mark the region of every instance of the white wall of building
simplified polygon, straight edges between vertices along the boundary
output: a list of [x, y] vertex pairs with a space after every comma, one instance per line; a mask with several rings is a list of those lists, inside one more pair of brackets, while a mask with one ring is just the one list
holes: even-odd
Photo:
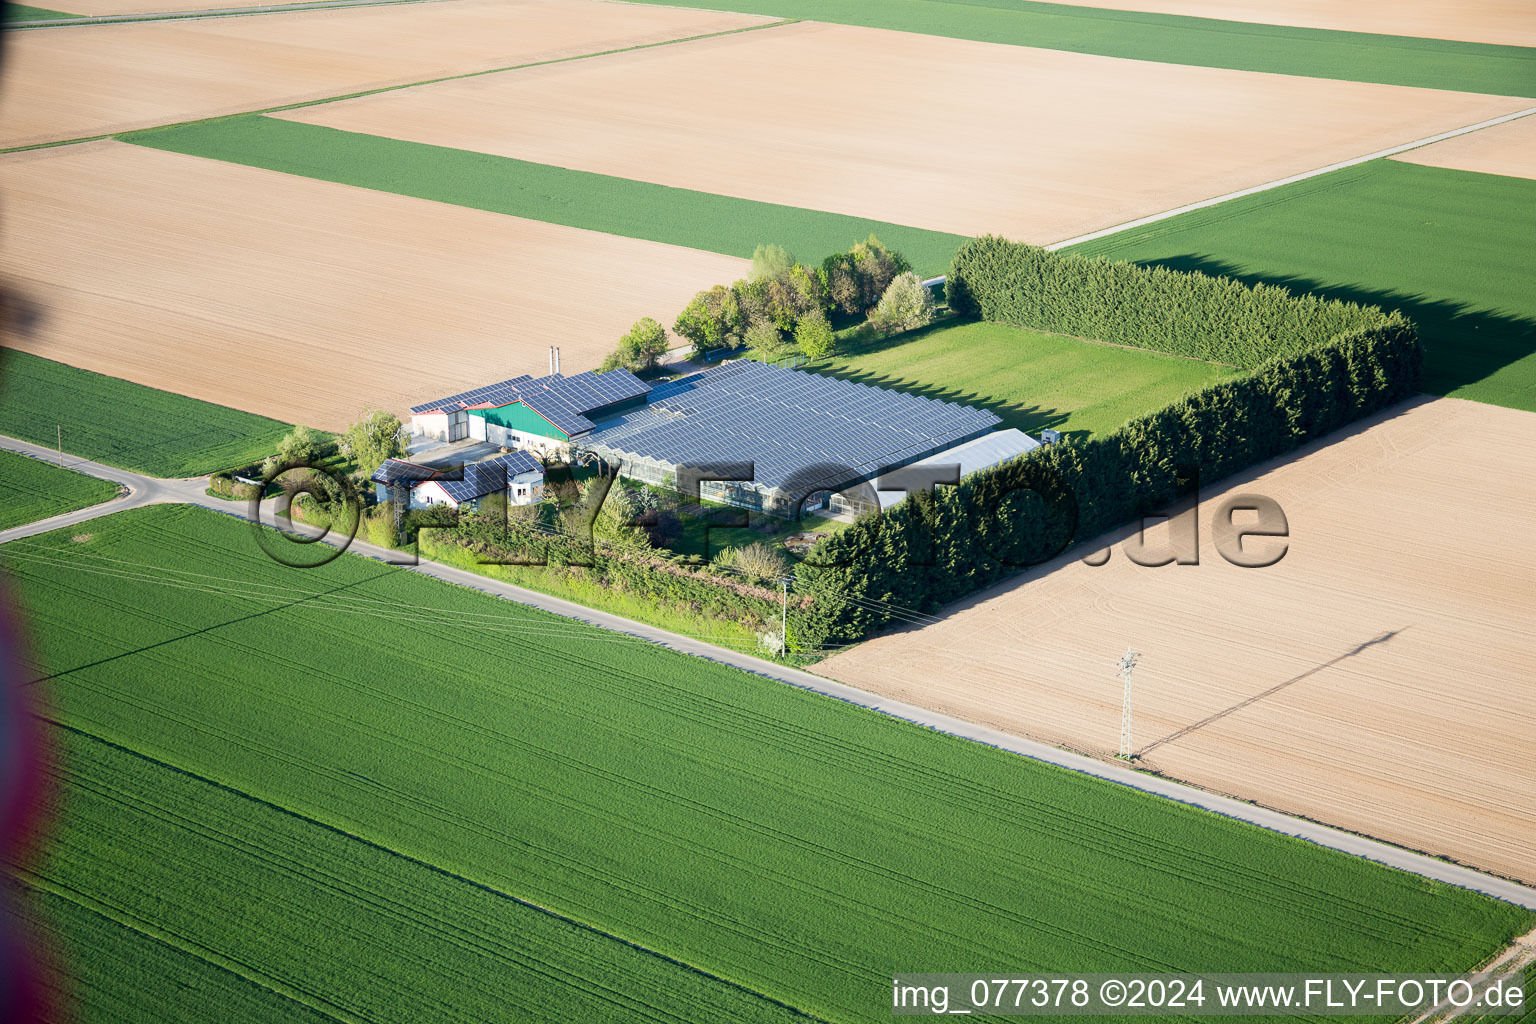
[[448, 438], [448, 417], [446, 413], [437, 412], [412, 415], [410, 426], [410, 431], [413, 435], [431, 438], [439, 441], [446, 442]]

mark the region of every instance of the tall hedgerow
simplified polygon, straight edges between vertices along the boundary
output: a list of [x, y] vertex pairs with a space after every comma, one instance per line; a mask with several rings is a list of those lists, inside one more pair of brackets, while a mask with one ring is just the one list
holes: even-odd
[[1380, 309], [1296, 293], [1275, 285], [1249, 286], [1228, 278], [1059, 253], [989, 235], [966, 243], [955, 253], [946, 285], [947, 302], [956, 313], [1033, 329], [1122, 344], [1249, 368], [1275, 356], [1299, 352], [1339, 333], [1379, 325], [1385, 316]]

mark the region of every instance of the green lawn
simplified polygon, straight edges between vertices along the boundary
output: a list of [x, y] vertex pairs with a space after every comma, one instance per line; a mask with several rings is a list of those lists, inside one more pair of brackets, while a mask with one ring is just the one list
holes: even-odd
[[[88, 544], [53, 534], [0, 550], [32, 624], [42, 700], [70, 731], [60, 848], [37, 867], [34, 885], [96, 912], [73, 912], [63, 941], [88, 1001], [118, 993], [148, 1018], [154, 994], [195, 975], [204, 1005], [243, 1005], [252, 1018], [288, 1019], [296, 1009], [249, 990], [267, 978], [327, 1000], [342, 1019], [509, 1019], [532, 997], [559, 1004], [572, 978], [610, 981], [614, 998], [644, 1000], [676, 977], [597, 938], [607, 935], [734, 983], [728, 988], [694, 977], [688, 1019], [774, 1014], [747, 990], [833, 1021], [886, 1021], [893, 970], [955, 971], [1002, 964], [1013, 970], [1458, 970], [1471, 966], [1536, 921], [1530, 912], [1215, 815], [900, 722], [833, 700], [351, 556], [310, 571], [286, 569], [259, 553], [247, 524], [191, 507], [153, 506], [102, 519]], [[582, 954], [569, 928], [531, 934], [507, 900], [531, 902], [598, 933]], [[124, 994], [122, 962], [150, 976]], [[160, 939], [150, 964], [138, 959], [144, 933]], [[238, 969], [214, 973], [179, 952]], [[380, 1010], [394, 992], [408, 1008]], [[484, 1013], [504, 991], [507, 1009]]]
[[1536, 181], [1381, 160], [1077, 246], [1073, 251], [1287, 285], [1292, 289], [1402, 310], [1419, 324], [1426, 350], [1425, 390], [1526, 410], [1536, 408]]
[[1015, 427], [1036, 436], [1044, 427], [1082, 436], [1111, 432], [1131, 418], [1163, 408], [1185, 394], [1244, 371], [1200, 361], [1053, 335], [997, 323], [964, 322], [940, 325], [884, 341], [862, 343], [807, 367], [814, 371], [874, 385], [987, 408], [1001, 416], [1005, 427]]
[[944, 274], [961, 236], [866, 219], [687, 190], [497, 156], [349, 132], [267, 117], [251, 115], [125, 135], [124, 142], [510, 215], [747, 258], [760, 243], [780, 243], [805, 262], [816, 262], [873, 234], [905, 255], [923, 275]]
[[101, 503], [114, 497], [119, 490], [116, 484], [8, 451], [0, 450], [0, 529], [7, 529]]
[[6, 351], [0, 364], [0, 433], [49, 447], [58, 444], [58, 427], [62, 425], [64, 451], [98, 462], [160, 477], [187, 477], [244, 465], [270, 454], [290, 426], [274, 420], [120, 380], [20, 352]]
[[1011, 0], [642, 0], [651, 3], [813, 20], [1159, 62], [1514, 96], [1536, 96], [1536, 51], [1531, 48], [1277, 26]]

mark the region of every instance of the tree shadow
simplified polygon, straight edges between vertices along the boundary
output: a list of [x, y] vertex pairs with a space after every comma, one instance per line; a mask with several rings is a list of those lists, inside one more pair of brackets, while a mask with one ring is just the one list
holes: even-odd
[[[889, 373], [817, 365], [809, 368], [817, 374], [933, 399], [986, 409], [998, 415], [1002, 421], [1000, 428], [1015, 428], [1036, 437], [1043, 428], [1059, 429], [1071, 416], [1068, 411], [1037, 405], [1001, 402], [996, 397], [960, 388], [895, 376]], [[947, 319], [932, 325], [888, 337], [859, 342], [840, 350], [836, 358], [841, 360], [919, 341], [931, 334], [947, 330], [967, 321]], [[1080, 429], [1062, 432], [1064, 437], [1087, 439], [1091, 431]]]
[[1161, 738], [1134, 753], [1133, 759], [1140, 759], [1158, 747], [1175, 742], [1191, 734], [1271, 696], [1299, 682], [1341, 662], [1361, 654], [1371, 647], [1390, 642], [1408, 628], [1399, 629], [1384, 633], [1328, 660], [1224, 709]]
[[[1401, 311], [1418, 325], [1425, 351], [1424, 390], [1439, 394], [1482, 381], [1518, 360], [1536, 352], [1536, 318], [1505, 315], [1459, 302], [1400, 291], [1326, 282], [1296, 275], [1245, 273], [1240, 267], [1213, 255], [1188, 253], [1173, 257], [1135, 261], [1142, 266], [1162, 266], [1173, 270], [1227, 277], [1249, 286], [1264, 283], [1283, 286], [1297, 293], [1310, 293], [1344, 301]], [[1526, 408], [1536, 405], [1536, 369], [1532, 370], [1527, 381], [1515, 388], [1529, 392]]]

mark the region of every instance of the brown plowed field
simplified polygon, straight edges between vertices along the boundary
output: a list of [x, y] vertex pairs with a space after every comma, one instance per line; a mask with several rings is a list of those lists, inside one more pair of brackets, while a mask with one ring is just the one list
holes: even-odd
[[284, 117], [341, 129], [496, 154], [698, 190], [968, 234], [995, 232], [1034, 242], [1055, 241], [1521, 109], [1529, 100], [1182, 66], [814, 23], [801, 23], [674, 46], [439, 84], [290, 111]]
[[115, 24], [18, 31], [7, 40], [5, 87], [0, 95], [0, 148], [93, 136], [352, 93], [372, 88], [656, 42], [763, 23], [766, 19], [723, 13], [571, 0], [458, 0], [442, 3], [376, 6], [223, 18]]
[[0, 192], [6, 199], [0, 267], [46, 314], [36, 333], [7, 343], [55, 360], [213, 402], [325, 429], [341, 429], [367, 404], [403, 412], [410, 405], [522, 373], [547, 373], [547, 346], [561, 345], [564, 372], [593, 368], [635, 319], [648, 315], [668, 323], [700, 286], [743, 276], [745, 260], [104, 141], [0, 157]]
[[1431, 166], [1536, 179], [1536, 114], [1407, 152], [1392, 158], [1400, 161]]
[[[1272, 465], [1203, 496], [1200, 565], [1145, 568], [1132, 564], [1118, 547], [1101, 568], [1068, 558], [970, 600], [933, 626], [878, 638], [828, 660], [818, 670], [839, 681], [1009, 732], [1101, 755], [1118, 750], [1121, 690], [1114, 666], [1129, 644], [1144, 653], [1136, 677], [1134, 743], [1142, 766], [1181, 780], [1531, 882], [1536, 880], [1536, 508], [1536, 414], [1450, 399], [1421, 399], [1284, 463]], [[1277, 565], [1259, 569], [1236, 568], [1215, 553], [1209, 523], [1221, 493], [1259, 493], [1279, 501], [1290, 522], [1290, 550]]]
[[1536, 9], [1526, 0], [1394, 0], [1265, 0], [1257, 5], [1249, 0], [1051, 0], [1069, 5], [1300, 27], [1536, 47]]

